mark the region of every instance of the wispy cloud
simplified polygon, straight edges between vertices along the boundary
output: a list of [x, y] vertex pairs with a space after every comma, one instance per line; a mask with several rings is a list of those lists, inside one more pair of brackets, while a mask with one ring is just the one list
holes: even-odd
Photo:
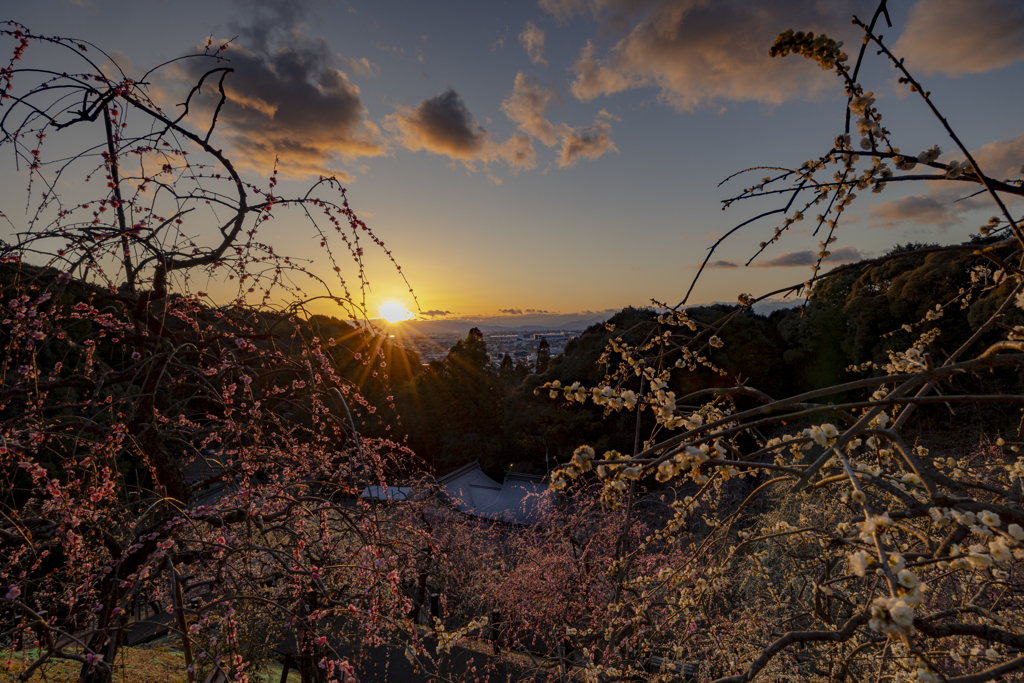
[[966, 202], [955, 203], [956, 196], [949, 196], [944, 193], [933, 195], [924, 194], [912, 195], [889, 201], [870, 207], [871, 221], [869, 227], [877, 228], [892, 229], [908, 223], [927, 226], [944, 230], [960, 221], [964, 214], [976, 206]]
[[501, 107], [506, 116], [517, 124], [520, 130], [541, 141], [544, 145], [551, 147], [557, 144], [556, 128], [545, 116], [546, 111], [551, 103], [558, 99], [557, 91], [543, 87], [535, 80], [520, 72], [516, 76], [512, 93], [503, 101]]
[[547, 64], [543, 56], [545, 43], [545, 32], [533, 23], [528, 21], [525, 25], [523, 31], [519, 34], [519, 39], [531, 61], [536, 64]]
[[502, 110], [526, 136], [520, 143], [527, 169], [535, 165], [535, 153], [532, 147], [532, 140], [536, 139], [549, 148], [561, 143], [558, 165], [562, 167], [572, 166], [579, 158], [596, 159], [609, 151], [619, 151], [611, 138], [610, 120], [621, 120], [602, 109], [590, 126], [574, 127], [564, 123], [554, 124], [545, 116], [549, 106], [559, 98], [555, 90], [541, 86], [537, 81], [520, 72], [516, 77], [512, 93], [502, 102]]
[[619, 151], [610, 138], [611, 125], [599, 115], [592, 125], [573, 129], [567, 126], [561, 128], [562, 146], [558, 166], [563, 167], [574, 165], [579, 158], [596, 159], [609, 151]]
[[380, 74], [380, 67], [376, 64], [371, 62], [365, 57], [357, 59], [351, 58], [341, 57], [340, 61], [342, 68], [349, 72], [362, 77], [373, 78]]
[[717, 260], [708, 263], [708, 268], [717, 269], [728, 269], [739, 268], [740, 264], [733, 260]]
[[564, 23], [578, 15], [585, 15], [589, 9], [587, 0], [539, 0], [539, 5], [543, 10], [547, 12], [560, 23]]
[[[805, 266], [811, 266], [817, 263], [818, 257], [818, 252], [809, 250], [803, 250], [780, 254], [771, 258], [755, 260], [750, 267], [765, 268], [785, 268]], [[842, 247], [832, 250], [829, 257], [822, 262], [829, 265], [837, 265], [859, 261], [863, 258], [858, 249], [851, 247]], [[732, 269], [742, 267], [743, 264], [734, 260], [718, 260], [708, 264], [708, 268], [719, 269]]]
[[529, 170], [536, 167], [536, 152], [533, 146], [531, 137], [527, 135], [515, 134], [496, 149], [496, 156], [507, 163], [514, 174], [521, 170]]

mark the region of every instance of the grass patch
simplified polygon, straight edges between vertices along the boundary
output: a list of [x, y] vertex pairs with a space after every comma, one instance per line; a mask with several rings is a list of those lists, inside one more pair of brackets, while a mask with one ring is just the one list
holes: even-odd
[[[155, 680], [164, 683], [186, 683], [185, 668], [183, 654], [171, 646], [167, 637], [153, 643], [133, 648], [120, 648], [113, 667], [113, 682], [118, 683], [150, 683]], [[48, 662], [29, 679], [32, 683], [76, 683], [81, 666], [77, 661], [55, 659]], [[28, 653], [5, 651], [0, 653], [0, 683], [14, 683], [20, 680], [19, 675], [33, 660], [33, 650]], [[259, 683], [277, 683], [281, 680], [282, 666], [278, 663], [270, 663], [264, 669], [263, 673], [250, 679]], [[299, 682], [299, 672], [289, 671], [288, 682]]]

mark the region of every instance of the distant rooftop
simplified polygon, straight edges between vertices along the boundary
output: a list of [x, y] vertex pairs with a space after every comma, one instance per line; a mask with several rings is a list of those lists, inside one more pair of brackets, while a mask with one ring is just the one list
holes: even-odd
[[413, 500], [413, 489], [409, 487], [390, 486], [386, 487], [378, 485], [372, 485], [365, 488], [360, 495], [360, 499], [384, 502], [396, 502]]

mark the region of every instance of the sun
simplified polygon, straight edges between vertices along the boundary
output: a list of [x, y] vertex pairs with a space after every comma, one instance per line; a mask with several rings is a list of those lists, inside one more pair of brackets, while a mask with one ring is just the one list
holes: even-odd
[[400, 302], [392, 300], [384, 303], [380, 306], [379, 311], [382, 317], [389, 323], [395, 323], [413, 318], [414, 314], [407, 310]]

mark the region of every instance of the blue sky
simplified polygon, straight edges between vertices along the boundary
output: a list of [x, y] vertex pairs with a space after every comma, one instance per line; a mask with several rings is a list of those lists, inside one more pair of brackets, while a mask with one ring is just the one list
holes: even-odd
[[[732, 0], [712, 3], [695, 0], [544, 0], [533, 2], [247, 2], [40, 0], [5, 3], [6, 15], [36, 32], [84, 38], [108, 51], [132, 75], [213, 39], [233, 39], [229, 88], [236, 108], [220, 121], [220, 140], [254, 178], [265, 178], [273, 156], [279, 156], [286, 191], [298, 191], [323, 171], [343, 176], [353, 207], [389, 246], [418, 295], [420, 309], [462, 316], [498, 316], [502, 310], [570, 313], [680, 300], [713, 238], [761, 210], [778, 206], [767, 199], [741, 203], [722, 213], [719, 202], [745, 186], [742, 180], [717, 187], [728, 174], [756, 165], [796, 165], [825, 151], [842, 128], [846, 102], [837, 78], [796, 57], [769, 61], [766, 55], [774, 36], [786, 28], [824, 30], [855, 51], [858, 40], [849, 15], [869, 16], [876, 3], [802, 0]], [[936, 102], [971, 149], [983, 149], [997, 176], [1024, 163], [1024, 65], [1024, 4], [1016, 0], [890, 2], [894, 28], [881, 31], [934, 94]], [[905, 241], [961, 242], [992, 214], [980, 201], [954, 203], [967, 192], [948, 183], [894, 184], [883, 194], [859, 201], [831, 251], [847, 258], [870, 256]], [[914, 155], [934, 144], [953, 150], [940, 127], [879, 58], [871, 58], [859, 81], [873, 91], [897, 146]], [[808, 279], [809, 266], [709, 269], [696, 288], [691, 302], [733, 301], [740, 292], [761, 292]], [[417, 310], [387, 260], [370, 260], [371, 310], [391, 298]], [[804, 263], [820, 239], [796, 231], [760, 257], [763, 265]], [[777, 224], [762, 221], [725, 245], [715, 261], [744, 263]], [[267, 239], [286, 252], [318, 260], [316, 241], [280, 222]], [[182, 68], [154, 80], [154, 87], [170, 92], [198, 74]], [[24, 198], [8, 189], [0, 198], [5, 210]]]

